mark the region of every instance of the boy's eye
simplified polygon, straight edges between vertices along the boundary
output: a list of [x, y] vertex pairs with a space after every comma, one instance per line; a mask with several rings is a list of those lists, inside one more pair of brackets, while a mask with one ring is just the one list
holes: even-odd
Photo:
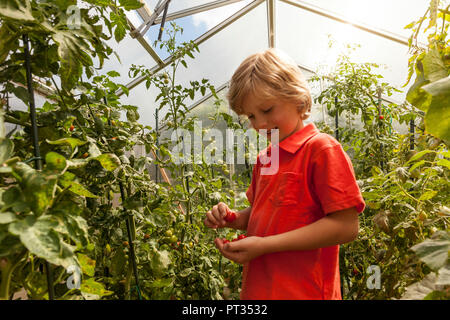
[[263, 113], [267, 114], [268, 113], [272, 110], [272, 107], [268, 109], [263, 111]]
[[248, 119], [253, 119], [255, 117], [252, 115], [247, 116]]

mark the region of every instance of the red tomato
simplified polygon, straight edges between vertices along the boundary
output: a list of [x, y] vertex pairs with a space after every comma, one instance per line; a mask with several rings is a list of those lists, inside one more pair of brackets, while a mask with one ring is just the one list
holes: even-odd
[[383, 114], [382, 116], [381, 114], [379, 117], [380, 120], [383, 120], [384, 118]]
[[225, 217], [224, 218], [226, 222], [232, 222], [236, 219], [236, 215], [235, 212], [231, 211], [227, 211], [227, 213]]
[[75, 127], [74, 126], [73, 124], [71, 125], [69, 130], [72, 131], [73, 131]]
[[247, 237], [243, 234], [240, 234], [237, 239], [240, 240], [244, 239], [245, 238]]
[[230, 241], [226, 239], [223, 239], [223, 244], [229, 243]]

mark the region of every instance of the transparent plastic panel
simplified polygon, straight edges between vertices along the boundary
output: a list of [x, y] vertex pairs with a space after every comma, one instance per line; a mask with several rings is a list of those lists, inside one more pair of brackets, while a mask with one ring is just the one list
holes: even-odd
[[[362, 46], [350, 54], [351, 61], [359, 63], [368, 62], [378, 63], [382, 67], [373, 71], [384, 76], [384, 81], [397, 88], [404, 91], [403, 93], [395, 93], [390, 98], [401, 103], [404, 99], [407, 88], [402, 88], [407, 78], [408, 47], [401, 44], [330, 19], [304, 10], [282, 2], [278, 2], [277, 11], [277, 41], [278, 47], [285, 51], [300, 64], [322, 73], [332, 71], [338, 56], [347, 51], [346, 44], [358, 44]], [[329, 48], [330, 39], [335, 43]]]
[[[209, 0], [172, 0], [174, 1], [170, 1], [169, 5], [168, 14], [187, 9], [201, 5], [203, 5], [214, 2], [215, 1]], [[146, 0], [147, 4], [152, 11], [155, 9], [157, 4], [163, 1], [155, 0]]]
[[155, 66], [156, 62], [137, 40], [132, 38], [128, 33], [123, 40], [118, 43], [112, 38], [106, 43], [116, 52], [117, 56], [113, 53], [108, 60], [105, 60], [103, 69], [101, 71], [102, 75], [113, 70], [120, 73], [120, 77], [114, 79], [115, 81], [122, 84], [127, 84], [132, 80], [128, 75], [128, 71], [132, 65], [144, 65], [149, 68]]
[[[190, 87], [190, 81], [200, 81], [207, 78], [211, 84], [218, 87], [228, 82], [234, 72], [241, 62], [249, 55], [267, 48], [267, 36], [266, 5], [263, 3], [258, 6], [240, 18], [199, 45], [200, 53], [194, 52], [194, 60], [186, 56], [186, 61], [188, 68], [184, 68], [181, 64], [176, 73], [176, 84], [180, 84], [185, 87]], [[139, 106], [139, 112], [141, 116], [140, 123], [155, 127], [155, 109], [158, 103], [154, 102], [159, 92], [153, 87], [147, 90], [144, 83], [130, 90], [130, 97], [122, 96], [121, 99], [122, 103]], [[186, 106], [191, 105], [202, 98], [199, 92], [193, 100], [185, 101]], [[166, 107], [159, 113], [159, 119], [163, 119], [167, 111]]]
[[[138, 107], [138, 111], [140, 116], [139, 123], [145, 126], [151, 126], [152, 128], [156, 128], [155, 113], [158, 104], [155, 100], [159, 92], [153, 85], [148, 89], [147, 89], [144, 81], [137, 86], [130, 90], [128, 97], [125, 94], [120, 97], [120, 102], [124, 104], [136, 106]], [[123, 114], [122, 119], [124, 120], [127, 118]]]
[[[228, 5], [198, 13], [177, 19], [169, 21], [165, 23], [164, 29], [170, 28], [170, 24], [174, 22], [183, 29], [183, 34], [176, 39], [177, 43], [187, 42], [191, 40], [194, 40], [203, 34], [231, 16], [253, 0], [245, 0]], [[154, 25], [146, 32], [145, 37], [149, 44], [153, 44], [158, 38], [160, 31], [160, 24]], [[167, 51], [156, 46], [155, 51], [164, 61], [169, 55]], [[164, 31], [162, 35], [162, 41], [168, 38], [167, 34]]]
[[306, 0], [297, 2], [303, 2], [337, 14], [342, 17], [380, 29], [388, 31], [408, 38], [411, 34], [411, 30], [404, 29], [404, 27], [413, 21], [417, 20], [423, 16], [429, 5], [430, 0], [384, 0], [372, 1], [350, 0]]

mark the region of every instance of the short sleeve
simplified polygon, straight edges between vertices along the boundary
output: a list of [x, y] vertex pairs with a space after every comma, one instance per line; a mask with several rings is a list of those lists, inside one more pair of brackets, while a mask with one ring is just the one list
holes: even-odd
[[313, 168], [312, 179], [315, 193], [320, 202], [322, 208], [325, 214], [354, 207], [359, 214], [364, 210], [365, 204], [355, 177], [354, 170], [350, 158], [345, 152], [340, 144], [336, 144], [327, 146], [316, 153], [313, 162]]

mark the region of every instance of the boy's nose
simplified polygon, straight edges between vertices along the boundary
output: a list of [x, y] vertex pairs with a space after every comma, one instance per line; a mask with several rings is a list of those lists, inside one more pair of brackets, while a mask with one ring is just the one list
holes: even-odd
[[254, 129], [258, 131], [259, 130], [263, 129], [267, 129], [267, 123], [266, 119], [257, 119], [259, 120], [255, 120], [253, 124]]

